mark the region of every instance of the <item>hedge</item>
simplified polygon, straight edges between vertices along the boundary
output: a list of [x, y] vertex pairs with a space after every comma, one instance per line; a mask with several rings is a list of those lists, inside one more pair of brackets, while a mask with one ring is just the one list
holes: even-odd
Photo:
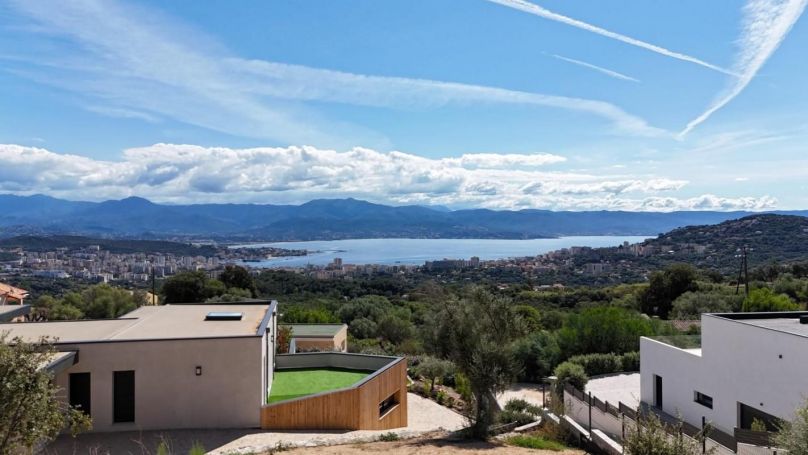
[[596, 353], [572, 356], [567, 361], [581, 366], [588, 376], [592, 376], [639, 370], [639, 352], [630, 352], [620, 355], [612, 353], [606, 354]]

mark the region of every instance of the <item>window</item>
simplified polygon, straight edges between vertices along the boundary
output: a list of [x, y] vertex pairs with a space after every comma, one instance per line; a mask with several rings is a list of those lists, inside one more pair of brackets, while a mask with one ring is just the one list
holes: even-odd
[[663, 398], [662, 377], [658, 376], [659, 375], [654, 375], [654, 406], [660, 409], [664, 408], [663, 407]]
[[113, 423], [135, 422], [135, 371], [115, 371], [113, 379]]
[[209, 312], [204, 319], [207, 321], [239, 321], [243, 318], [243, 313], [237, 312]]
[[700, 392], [696, 391], [694, 392], [695, 398], [694, 396], [694, 401], [710, 409], [714, 408], [713, 407], [713, 398]]
[[83, 373], [71, 373], [69, 376], [69, 405], [78, 409], [88, 416], [91, 416], [91, 380], [90, 373], [87, 372]]
[[381, 418], [399, 404], [399, 395], [400, 391], [396, 391], [396, 392], [384, 400], [379, 404], [379, 418]]

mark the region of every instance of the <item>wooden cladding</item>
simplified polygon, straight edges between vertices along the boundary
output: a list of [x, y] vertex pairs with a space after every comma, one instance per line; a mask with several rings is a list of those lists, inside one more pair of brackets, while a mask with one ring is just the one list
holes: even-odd
[[[407, 426], [407, 402], [406, 359], [399, 359], [378, 372], [356, 387], [296, 399], [263, 406], [261, 410], [261, 428], [271, 430], [383, 430], [403, 427]], [[394, 396], [397, 402], [391, 405], [389, 399]], [[380, 415], [382, 408], [384, 412]]]

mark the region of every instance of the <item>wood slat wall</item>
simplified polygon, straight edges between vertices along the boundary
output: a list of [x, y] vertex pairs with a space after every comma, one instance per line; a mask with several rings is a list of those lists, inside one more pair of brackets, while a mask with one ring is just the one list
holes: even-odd
[[[378, 430], [398, 428], [407, 426], [406, 360], [401, 359], [366, 382], [355, 388], [339, 391], [263, 406], [261, 410], [261, 425], [263, 429], [282, 430]], [[398, 394], [399, 404], [380, 418], [379, 413], [379, 404], [393, 394]]]

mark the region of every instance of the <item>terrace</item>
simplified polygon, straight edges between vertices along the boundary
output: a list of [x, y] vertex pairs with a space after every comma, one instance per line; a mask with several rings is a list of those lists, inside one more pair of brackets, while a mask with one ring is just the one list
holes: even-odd
[[303, 368], [297, 369], [277, 370], [267, 402], [272, 403], [345, 388], [355, 384], [366, 378], [372, 371], [331, 368]]

